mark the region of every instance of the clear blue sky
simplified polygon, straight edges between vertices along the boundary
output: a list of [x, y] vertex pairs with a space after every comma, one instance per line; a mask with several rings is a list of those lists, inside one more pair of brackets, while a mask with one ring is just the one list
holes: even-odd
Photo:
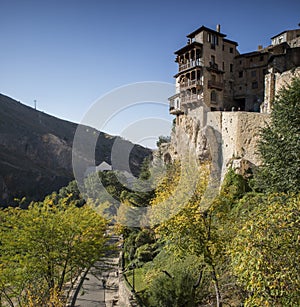
[[[215, 29], [216, 24], [221, 24], [221, 32], [239, 43], [238, 49], [242, 53], [256, 50], [258, 45], [269, 46], [271, 37], [285, 30], [298, 28], [300, 20], [300, 1], [294, 0], [276, 1], [272, 0], [234, 1], [215, 0], [203, 1], [151, 0], [147, 1], [139, 0], [108, 0], [0, 0], [0, 92], [16, 99], [32, 107], [36, 99], [38, 109], [64, 119], [79, 122], [92, 103], [101, 96], [118, 87], [135, 82], [148, 81], [158, 81], [174, 83], [173, 76], [176, 72], [173, 52], [186, 44], [186, 35], [202, 25]], [[164, 113], [161, 107], [150, 115], [155, 116], [156, 112]], [[162, 116], [168, 117], [168, 108]], [[119, 133], [111, 128], [111, 133]]]

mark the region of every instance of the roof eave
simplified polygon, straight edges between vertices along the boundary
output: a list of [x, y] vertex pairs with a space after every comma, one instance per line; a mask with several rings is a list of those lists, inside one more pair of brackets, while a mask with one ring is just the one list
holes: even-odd
[[214, 30], [206, 27], [202, 25], [202, 26], [194, 31], [187, 35], [187, 38], [192, 38], [199, 33], [203, 31], [207, 31], [218, 35], [222, 37], [226, 37], [226, 35], [217, 31]]

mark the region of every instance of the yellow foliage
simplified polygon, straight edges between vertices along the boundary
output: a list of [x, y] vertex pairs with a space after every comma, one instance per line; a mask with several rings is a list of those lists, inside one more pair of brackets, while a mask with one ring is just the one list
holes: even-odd
[[206, 240], [206, 229], [204, 213], [201, 207], [200, 203], [207, 187], [209, 172], [209, 168], [207, 164], [199, 165], [188, 165], [183, 162], [181, 164], [177, 163], [170, 169], [166, 176], [157, 187], [155, 198], [151, 201], [152, 209], [151, 216], [152, 224], [156, 226], [155, 230], [158, 236], [167, 237], [167, 240], [172, 243], [170, 246], [175, 249], [177, 253], [187, 252], [191, 254], [195, 254], [202, 248], [202, 244], [201, 240]]
[[270, 195], [251, 212], [244, 224], [238, 232], [229, 250], [232, 260], [232, 266], [241, 283], [251, 294], [244, 306], [296, 306], [300, 301], [299, 289], [300, 287], [300, 282], [299, 278], [300, 274], [299, 266], [300, 260], [299, 236], [300, 232], [300, 197], [291, 197], [283, 194], [281, 195]]

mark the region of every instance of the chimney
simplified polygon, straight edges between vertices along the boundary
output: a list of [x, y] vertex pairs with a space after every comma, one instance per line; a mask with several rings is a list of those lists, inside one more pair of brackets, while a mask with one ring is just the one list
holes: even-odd
[[258, 51], [260, 51], [264, 48], [263, 47], [262, 45], [258, 45]]
[[219, 24], [217, 24], [216, 29], [217, 32], [220, 32], [221, 28], [221, 25]]

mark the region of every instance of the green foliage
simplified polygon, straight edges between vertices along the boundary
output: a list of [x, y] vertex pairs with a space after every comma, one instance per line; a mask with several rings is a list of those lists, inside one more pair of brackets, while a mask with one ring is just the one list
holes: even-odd
[[[150, 280], [150, 284], [148, 287], [144, 296], [147, 301], [147, 306], [159, 306], [163, 307], [174, 306], [182, 306], [189, 307], [196, 306], [196, 302], [195, 295], [196, 291], [197, 275], [197, 260], [195, 257], [187, 256], [184, 260], [176, 261], [171, 255], [167, 255], [162, 252], [154, 262], [154, 269], [150, 270], [146, 276], [147, 280]], [[200, 287], [202, 294], [206, 293], [204, 289]]]
[[262, 129], [261, 134], [261, 139], [259, 143], [258, 148], [263, 163], [256, 177], [257, 183], [257, 188], [267, 192], [291, 192], [298, 193], [300, 184], [300, 78], [295, 78], [290, 85], [288, 85], [279, 92], [279, 95], [275, 101], [271, 115], [271, 122], [267, 127]]
[[155, 239], [154, 232], [148, 229], [143, 229], [143, 230], [137, 233], [135, 240], [135, 246], [138, 247], [139, 247], [145, 244], [150, 244], [155, 243]]
[[159, 136], [159, 138], [156, 144], [158, 148], [161, 144], [165, 143], [169, 143], [171, 139], [171, 137], [169, 136]]
[[125, 256], [128, 264], [133, 261], [140, 264], [144, 262], [150, 261], [154, 258], [157, 253], [158, 246], [155, 239], [153, 231], [146, 229], [139, 231], [136, 230], [131, 232], [125, 241], [124, 248]]
[[153, 260], [154, 257], [153, 252], [153, 248], [152, 246], [148, 244], [145, 244], [137, 248], [135, 254], [134, 258], [139, 262], [147, 262]]
[[148, 206], [150, 201], [153, 197], [154, 193], [152, 178], [152, 174], [150, 170], [150, 159], [146, 158], [141, 167], [141, 171], [138, 180], [132, 181], [132, 178], [128, 178], [126, 173], [119, 171], [110, 171], [94, 173], [90, 174], [84, 181], [85, 191], [85, 196], [89, 204], [94, 204], [109, 220], [116, 219], [117, 223], [117, 232], [125, 234], [128, 230], [125, 225], [132, 225], [139, 226], [142, 219], [141, 215], [141, 211], [137, 210], [138, 207], [144, 207]]
[[105, 249], [104, 245], [106, 241], [104, 234], [106, 227], [106, 222], [92, 208], [85, 206], [79, 208], [76, 203], [68, 198], [54, 199], [48, 196], [43, 203], [32, 203], [27, 210], [12, 208], [0, 211], [0, 232], [1, 236], [0, 255], [0, 293], [3, 300], [18, 302], [17, 306], [36, 304], [33, 306], [45, 306], [53, 296], [61, 295], [66, 282], [72, 280], [80, 273], [82, 269], [88, 267], [101, 257]]
[[229, 194], [232, 198], [232, 200], [236, 200], [242, 198], [245, 194], [247, 192], [250, 190], [248, 183], [248, 182], [243, 176], [238, 174], [231, 168], [229, 168], [225, 176], [221, 189], [221, 194], [229, 196]]
[[150, 168], [150, 160], [149, 158], [145, 158], [142, 164], [140, 173], [139, 177], [141, 180], [145, 180], [149, 179], [151, 175]]
[[[126, 180], [121, 172], [109, 171], [104, 172], [98, 172], [92, 173], [85, 179], [84, 183], [86, 194], [86, 198], [91, 198], [99, 203], [103, 203], [106, 201], [117, 203], [120, 201], [122, 192], [125, 191], [130, 191], [120, 182]], [[122, 178], [120, 181], [118, 177]]]
[[75, 180], [72, 180], [67, 186], [60, 189], [58, 195], [57, 194], [58, 199], [62, 199], [63, 198], [68, 199], [69, 203], [73, 202], [72, 203], [72, 204], [78, 206], [76, 207], [80, 207], [84, 205], [85, 201], [82, 197], [82, 196], [78, 188], [77, 183]]
[[299, 245], [300, 233], [300, 196], [291, 198], [286, 195], [275, 195], [267, 197], [263, 202], [257, 204], [256, 208], [252, 209], [242, 227], [238, 232], [236, 237], [233, 241], [230, 251], [233, 269], [240, 282], [248, 292], [249, 296], [244, 306], [298, 306], [300, 301], [300, 282], [299, 278], [300, 274], [300, 249]]

